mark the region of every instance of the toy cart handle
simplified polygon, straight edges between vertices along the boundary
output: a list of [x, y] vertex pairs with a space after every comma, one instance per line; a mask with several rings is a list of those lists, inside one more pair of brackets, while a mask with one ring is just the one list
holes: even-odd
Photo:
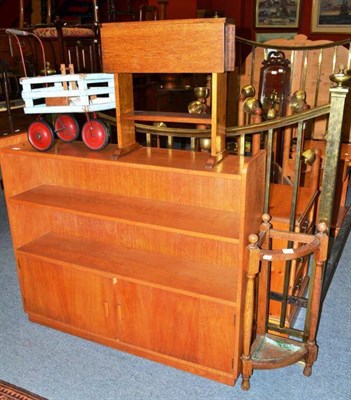
[[21, 44], [18, 38], [18, 36], [31, 36], [35, 37], [38, 41], [40, 45], [41, 48], [44, 67], [43, 66], [44, 72], [44, 74], [47, 75], [46, 66], [46, 61], [45, 50], [42, 41], [39, 36], [35, 34], [32, 32], [25, 31], [17, 29], [11, 29], [6, 29], [6, 33], [15, 37], [16, 38], [20, 53], [25, 76], [27, 77], [27, 73], [24, 58], [22, 49]]

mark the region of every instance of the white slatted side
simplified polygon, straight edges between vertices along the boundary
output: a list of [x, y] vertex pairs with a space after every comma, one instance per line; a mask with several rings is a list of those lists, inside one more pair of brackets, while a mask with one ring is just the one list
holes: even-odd
[[[114, 78], [113, 74], [96, 73], [94, 74], [79, 74], [57, 75], [23, 78], [20, 81], [23, 88], [22, 93], [22, 97], [25, 103], [24, 113], [52, 113], [75, 112], [90, 112], [106, 110], [115, 108], [115, 91]], [[45, 104], [45, 98], [57, 98], [55, 97], [69, 98], [70, 105], [49, 106]], [[103, 83], [106, 86], [98, 86]]]

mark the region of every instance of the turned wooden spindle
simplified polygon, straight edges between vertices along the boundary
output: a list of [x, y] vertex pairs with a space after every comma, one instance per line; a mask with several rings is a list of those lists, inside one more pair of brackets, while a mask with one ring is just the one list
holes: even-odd
[[315, 255], [316, 266], [315, 267], [315, 273], [313, 285], [311, 305], [310, 318], [310, 325], [307, 343], [306, 342], [307, 354], [305, 360], [305, 367], [303, 372], [305, 376], [310, 376], [312, 373], [312, 367], [317, 358], [318, 348], [316, 344], [316, 335], [318, 326], [320, 306], [323, 277], [323, 271], [324, 263], [327, 258], [328, 245], [327, 228], [326, 224], [323, 222], [317, 225], [318, 232], [317, 236], [319, 237], [320, 243], [319, 248]]
[[254, 310], [255, 284], [255, 280], [259, 270], [259, 247], [256, 245], [259, 239], [256, 234], [251, 234], [248, 239], [250, 244], [249, 243], [248, 249], [250, 253], [249, 260], [249, 264], [247, 274], [247, 281], [245, 302], [244, 315], [244, 332], [242, 361], [243, 365], [242, 372], [242, 390], [249, 390], [250, 386], [250, 378], [252, 374], [252, 366], [250, 352], [252, 336], [252, 330]]

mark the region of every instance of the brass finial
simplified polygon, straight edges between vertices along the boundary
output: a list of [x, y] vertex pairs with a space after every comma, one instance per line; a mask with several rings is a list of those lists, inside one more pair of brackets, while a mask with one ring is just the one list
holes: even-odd
[[342, 87], [350, 83], [351, 81], [351, 75], [349, 74], [348, 73], [345, 68], [344, 65], [340, 65], [339, 67], [339, 71], [337, 74], [333, 74], [329, 76], [330, 80], [335, 83], [336, 83], [338, 87]]

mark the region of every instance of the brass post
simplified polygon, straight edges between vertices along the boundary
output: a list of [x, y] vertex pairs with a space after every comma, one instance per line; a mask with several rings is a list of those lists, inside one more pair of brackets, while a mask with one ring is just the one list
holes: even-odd
[[326, 145], [324, 167], [322, 182], [322, 187], [320, 205], [318, 216], [318, 221], [325, 222], [329, 228], [330, 227], [333, 213], [335, 189], [336, 187], [336, 179], [340, 153], [342, 129], [343, 115], [346, 95], [348, 94], [349, 88], [342, 86], [346, 79], [347, 75], [343, 73], [342, 68], [338, 74], [332, 75], [331, 74], [330, 79], [339, 85], [330, 89], [331, 99], [330, 110], [330, 114], [328, 126], [328, 131], [326, 137]]

